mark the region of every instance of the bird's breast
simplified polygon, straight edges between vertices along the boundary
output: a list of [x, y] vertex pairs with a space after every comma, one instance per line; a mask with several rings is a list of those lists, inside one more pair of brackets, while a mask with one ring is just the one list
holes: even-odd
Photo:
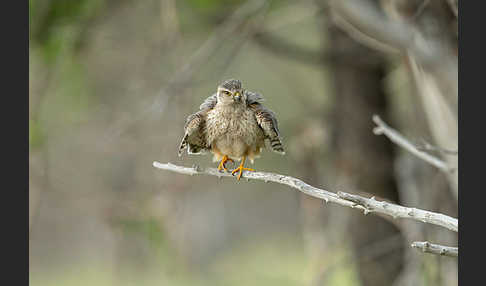
[[254, 114], [249, 110], [242, 108], [215, 108], [208, 113], [206, 131], [208, 142], [222, 152], [222, 153], [237, 156], [241, 156], [248, 151], [249, 148], [253, 149], [263, 134], [256, 121]]

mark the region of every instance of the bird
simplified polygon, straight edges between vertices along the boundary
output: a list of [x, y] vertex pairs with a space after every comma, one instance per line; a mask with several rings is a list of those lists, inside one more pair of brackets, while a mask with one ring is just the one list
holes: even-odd
[[213, 162], [219, 162], [218, 171], [230, 171], [225, 167], [228, 161], [232, 162], [239, 161], [241, 165], [230, 172], [233, 176], [238, 172], [237, 181], [241, 178], [243, 171], [256, 171], [253, 169], [244, 167], [247, 157], [253, 165], [255, 158], [259, 158], [263, 148], [267, 147], [265, 141], [270, 146], [271, 150], [285, 156], [282, 140], [277, 121], [276, 114], [262, 104], [263, 98], [261, 94], [244, 89], [240, 80], [234, 79], [228, 79], [219, 84], [215, 93], [204, 100], [197, 112], [188, 116], [184, 126], [184, 135], [180, 144], [178, 154], [180, 158], [186, 148], [188, 154], [206, 154], [209, 150], [213, 155]]

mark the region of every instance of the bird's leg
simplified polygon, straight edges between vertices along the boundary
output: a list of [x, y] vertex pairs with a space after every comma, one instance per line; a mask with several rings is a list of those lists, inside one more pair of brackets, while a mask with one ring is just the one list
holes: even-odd
[[244, 170], [249, 171], [256, 171], [253, 169], [249, 168], [245, 168], [244, 165], [246, 158], [246, 156], [243, 156], [242, 160], [239, 167], [233, 170], [231, 174], [234, 175], [234, 173], [239, 172], [237, 179], [240, 180], [242, 173]]
[[224, 155], [218, 167], [218, 171], [221, 171], [223, 168], [226, 172], [227, 171], [229, 170], [225, 167], [225, 163], [228, 161], [235, 162], [226, 155]]

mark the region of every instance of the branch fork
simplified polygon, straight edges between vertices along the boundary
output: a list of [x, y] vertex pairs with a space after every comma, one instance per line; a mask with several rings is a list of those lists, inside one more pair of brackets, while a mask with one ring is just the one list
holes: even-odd
[[[260, 180], [266, 182], [272, 182], [286, 185], [298, 190], [303, 193], [323, 200], [343, 206], [362, 210], [365, 215], [372, 212], [390, 216], [394, 218], [405, 218], [440, 226], [456, 232], [458, 231], [458, 219], [439, 213], [413, 208], [403, 206], [383, 201], [377, 201], [374, 197], [368, 198], [353, 194], [342, 192], [335, 193], [309, 185], [301, 180], [290, 176], [266, 172], [246, 172], [242, 175], [248, 179]], [[196, 165], [190, 168], [176, 165], [169, 163], [165, 164], [155, 161], [152, 165], [156, 168], [183, 174], [188, 175], [211, 175], [219, 178], [226, 177], [230, 177], [235, 178], [231, 174], [219, 172], [217, 169], [213, 168], [202, 169]]]

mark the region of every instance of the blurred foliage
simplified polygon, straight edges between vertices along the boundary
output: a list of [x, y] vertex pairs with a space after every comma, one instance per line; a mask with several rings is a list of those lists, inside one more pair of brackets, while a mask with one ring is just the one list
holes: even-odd
[[[45, 75], [30, 74], [31, 80], [45, 77], [46, 83], [41, 99], [37, 101], [38, 106], [34, 121], [30, 120], [29, 142], [31, 149], [41, 147], [44, 140], [46, 128], [44, 124], [49, 124], [49, 120], [56, 120], [55, 124], [61, 128], [72, 128], [74, 124], [79, 123], [86, 114], [93, 98], [89, 83], [86, 79], [86, 68], [77, 54], [82, 36], [82, 32], [88, 22], [102, 11], [102, 1], [42, 1], [30, 0], [29, 4], [30, 10], [30, 41], [31, 69], [33, 64], [38, 64], [44, 67]], [[50, 82], [55, 78], [55, 83]]]
[[[175, 260], [176, 255], [163, 238], [163, 234], [153, 220], [143, 223], [125, 222], [121, 223], [128, 233], [145, 232], [147, 236], [153, 238], [151, 250], [156, 253], [154, 267], [151, 271], [141, 274], [129, 274], [136, 276], [121, 280], [116, 270], [104, 265], [100, 265], [96, 262], [76, 265], [72, 268], [64, 269], [58, 277], [44, 276], [40, 273], [30, 273], [31, 279], [31, 285], [61, 285], [65, 286], [88, 285], [108, 285], [112, 284], [123, 285], [236, 285], [307, 285], [315, 283], [314, 279], [321, 274], [312, 267], [304, 250], [298, 247], [299, 243], [294, 238], [286, 237], [271, 238], [254, 243], [240, 244], [229, 252], [220, 257], [214, 258], [215, 262], [208, 266], [209, 272], [201, 272]], [[345, 264], [325, 277], [326, 285], [355, 286], [359, 285], [353, 265]], [[339, 253], [329, 253], [329, 257], [339, 256]], [[344, 251], [335, 248], [335, 252]]]
[[[103, 11], [105, 1], [93, 0], [71, 1], [47, 0], [29, 0], [29, 8], [30, 40], [44, 47], [47, 62], [52, 62], [62, 47], [64, 40], [72, 40], [69, 35], [83, 30], [85, 26]], [[81, 37], [76, 37], [73, 46], [76, 47], [80, 44]]]

